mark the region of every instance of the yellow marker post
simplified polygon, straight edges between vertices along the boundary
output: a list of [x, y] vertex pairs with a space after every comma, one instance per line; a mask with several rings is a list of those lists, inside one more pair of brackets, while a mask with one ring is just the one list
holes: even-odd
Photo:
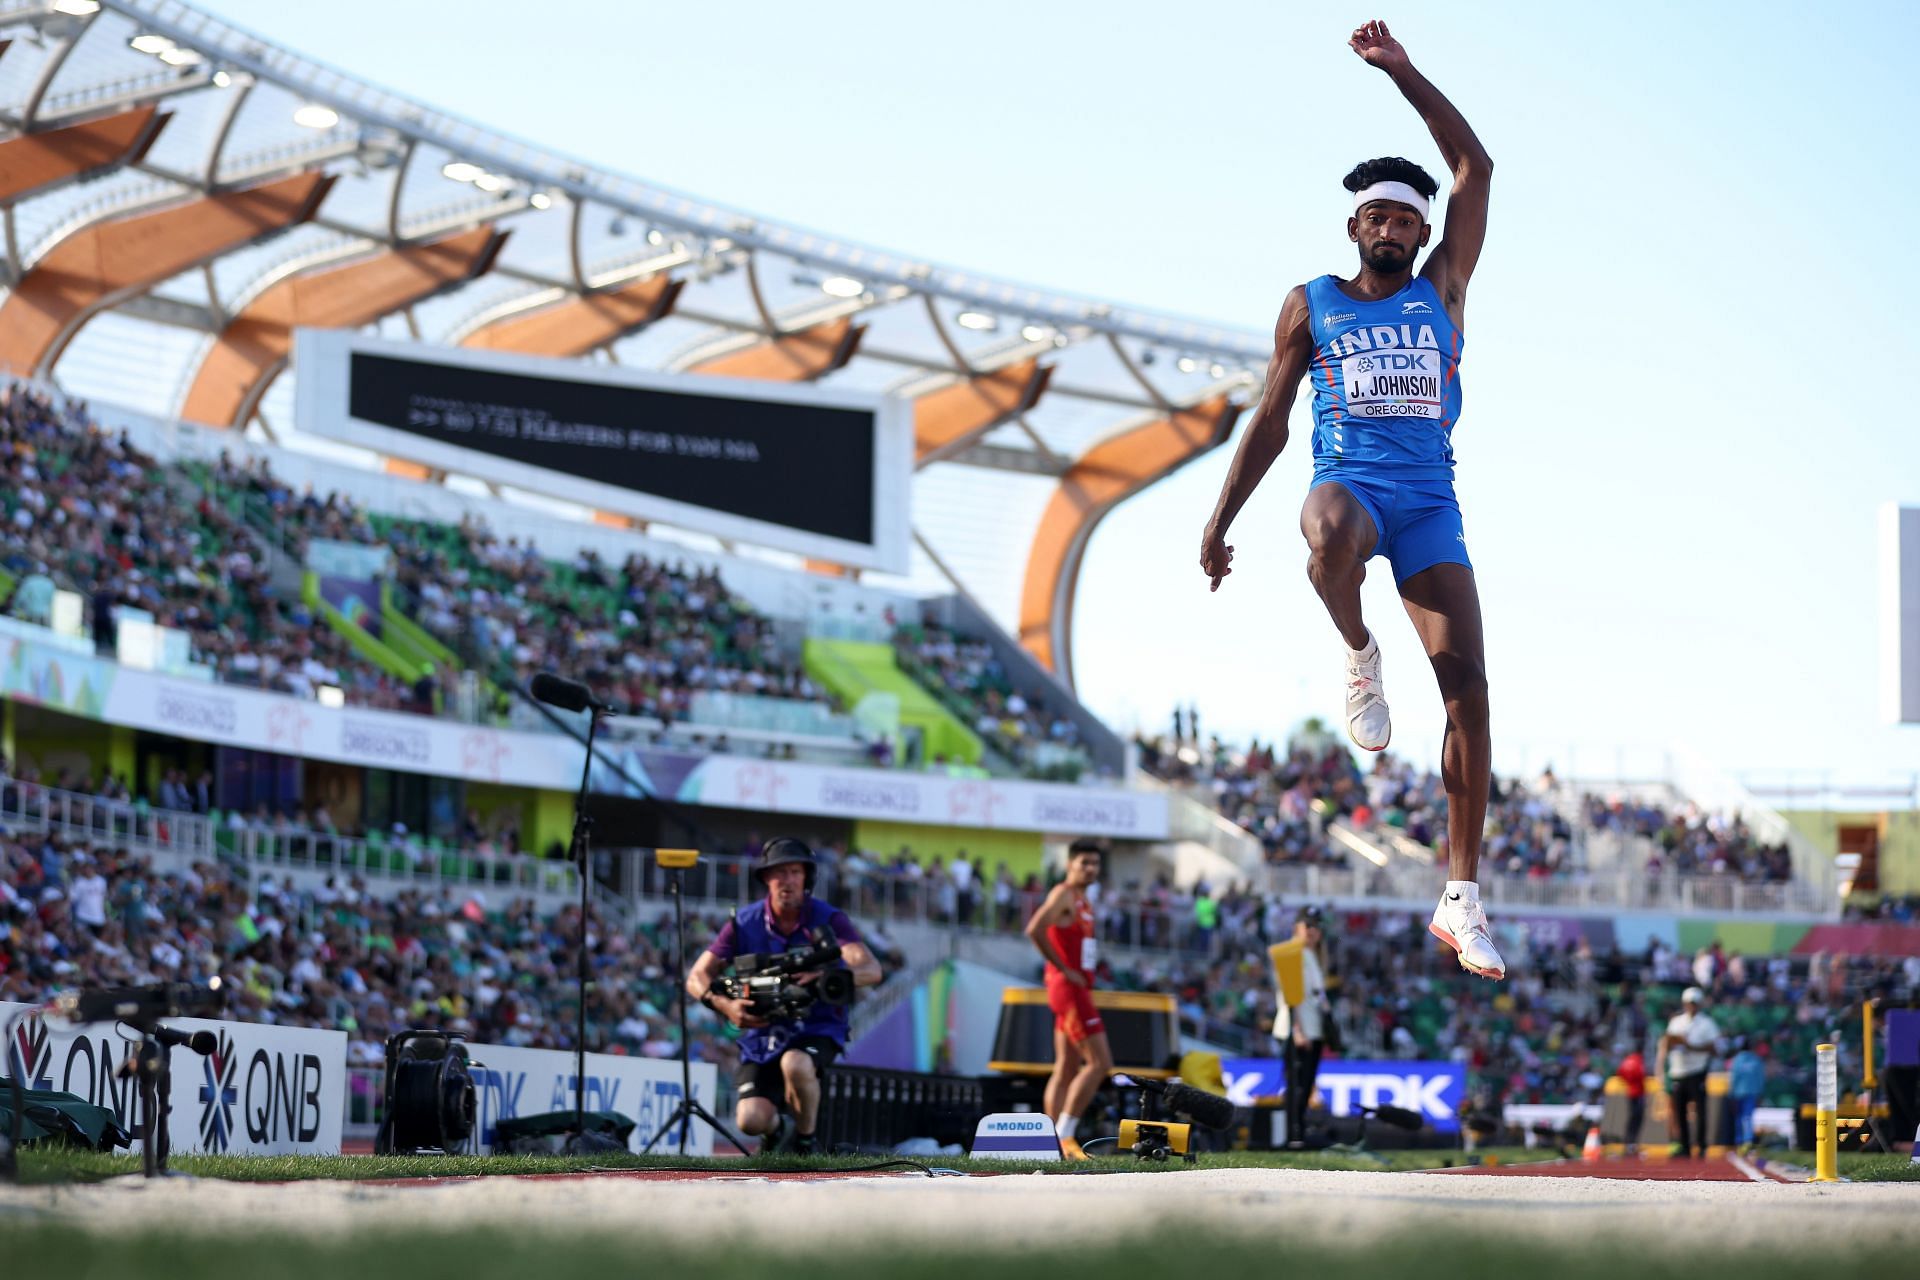
[[1875, 1014], [1877, 999], [1862, 1000], [1863, 1034], [1863, 1069], [1862, 1086], [1863, 1090], [1874, 1090], [1878, 1084], [1874, 1052]]
[[1837, 1066], [1836, 1049], [1833, 1044], [1821, 1044], [1816, 1047], [1815, 1144], [1816, 1166], [1811, 1182], [1838, 1182], [1836, 1124], [1837, 1102]]

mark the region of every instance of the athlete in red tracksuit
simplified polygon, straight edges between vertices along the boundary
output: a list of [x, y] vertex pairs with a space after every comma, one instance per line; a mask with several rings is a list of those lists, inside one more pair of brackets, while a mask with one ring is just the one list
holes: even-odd
[[1043, 1094], [1047, 1114], [1054, 1119], [1063, 1150], [1070, 1156], [1082, 1155], [1075, 1134], [1079, 1119], [1114, 1066], [1103, 1020], [1092, 1000], [1092, 975], [1098, 963], [1094, 915], [1085, 891], [1101, 874], [1104, 854], [1099, 842], [1083, 838], [1070, 846], [1066, 878], [1054, 888], [1028, 922], [1025, 932], [1045, 959], [1045, 982], [1049, 1005], [1055, 1016], [1055, 1066]]

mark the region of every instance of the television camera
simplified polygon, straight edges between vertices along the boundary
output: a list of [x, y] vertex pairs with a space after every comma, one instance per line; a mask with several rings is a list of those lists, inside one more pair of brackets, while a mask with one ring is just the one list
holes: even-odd
[[[806, 950], [770, 955], [744, 954], [736, 957], [733, 974], [716, 979], [713, 989], [725, 998], [743, 1001], [750, 1016], [773, 1022], [800, 1021], [819, 1002], [840, 1006], [852, 1002], [855, 984], [851, 970], [837, 966], [843, 949], [826, 926], [814, 930], [811, 944]], [[799, 980], [808, 975], [818, 975], [811, 981]]]

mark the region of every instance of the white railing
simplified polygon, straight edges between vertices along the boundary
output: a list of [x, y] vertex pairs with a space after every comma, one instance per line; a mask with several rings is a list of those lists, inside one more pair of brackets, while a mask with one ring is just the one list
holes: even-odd
[[[205, 816], [62, 791], [13, 779], [0, 779], [0, 821], [12, 829], [53, 832], [65, 838], [112, 844], [184, 865], [199, 859], [224, 858], [251, 871], [357, 876], [376, 886], [479, 890], [533, 896], [549, 907], [576, 899], [580, 885], [572, 863], [427, 843], [306, 830], [277, 831], [219, 825]], [[1802, 881], [1752, 883], [1730, 876], [1651, 875], [1623, 866], [1617, 873], [1540, 879], [1483, 872], [1481, 881], [1488, 903], [1506, 907], [1837, 916], [1840, 902], [1830, 893]], [[1038, 904], [1039, 894], [1017, 890], [1009, 903], [996, 903], [993, 883], [975, 884], [963, 919], [958, 895], [939, 875], [843, 870], [823, 877], [822, 893], [858, 916], [881, 922], [903, 921], [1015, 934]], [[1438, 891], [1439, 869], [1397, 856], [1384, 865], [1262, 864], [1246, 877], [1255, 890], [1297, 898], [1416, 904]], [[1103, 933], [1112, 945], [1204, 951], [1212, 944], [1187, 907], [1108, 903], [1102, 910]], [[705, 858], [683, 881], [688, 905], [730, 910], [761, 895], [750, 857], [723, 855]], [[595, 897], [605, 906], [628, 915], [667, 901], [667, 880], [652, 859], [615, 850], [612, 879]]]
[[276, 831], [222, 825], [198, 813], [155, 808], [143, 802], [114, 801], [10, 779], [0, 779], [0, 823], [11, 829], [56, 834], [67, 839], [118, 846], [182, 866], [198, 860], [225, 859], [250, 869], [359, 876], [374, 884], [447, 888], [470, 887], [531, 894], [544, 900], [577, 898], [580, 886], [572, 864], [518, 855], [489, 854], [412, 842], [403, 843], [306, 830]]
[[312, 831], [281, 832], [241, 828], [215, 831], [215, 845], [254, 870], [300, 871], [362, 877], [370, 882], [449, 888], [465, 887], [572, 900], [580, 890], [573, 864], [518, 854], [487, 853], [415, 840], [378, 840]]
[[54, 789], [9, 778], [0, 780], [0, 820], [10, 829], [54, 834], [69, 839], [119, 846], [141, 853], [171, 853], [188, 860], [214, 857], [215, 851], [210, 823], [198, 815], [155, 809], [145, 803], [118, 801]]
[[1706, 912], [1839, 916], [1838, 896], [1802, 881], [1748, 882], [1732, 876], [1698, 876], [1623, 874], [1617, 876], [1535, 879], [1482, 873], [1480, 880], [1483, 894], [1489, 905], [1559, 908], [1637, 909], [1670, 911], [1679, 914]]

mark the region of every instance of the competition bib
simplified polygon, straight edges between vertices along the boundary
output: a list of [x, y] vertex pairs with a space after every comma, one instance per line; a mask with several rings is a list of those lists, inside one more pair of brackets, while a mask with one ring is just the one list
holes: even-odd
[[1346, 410], [1351, 417], [1371, 419], [1408, 418], [1435, 420], [1443, 418], [1442, 353], [1432, 348], [1374, 350], [1343, 357], [1341, 365]]
[[1091, 975], [1097, 967], [1098, 961], [1098, 942], [1094, 937], [1088, 936], [1081, 939], [1079, 967], [1084, 973]]

